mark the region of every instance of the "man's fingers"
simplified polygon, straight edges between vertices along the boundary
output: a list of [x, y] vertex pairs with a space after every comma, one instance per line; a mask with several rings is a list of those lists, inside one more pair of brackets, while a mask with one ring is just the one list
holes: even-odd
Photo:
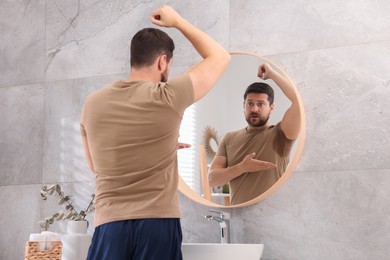
[[257, 154], [254, 152], [252, 153], [247, 155], [246, 158], [255, 158], [253, 157]]
[[184, 143], [180, 143], [179, 141], [177, 148], [178, 149], [190, 148], [191, 146], [191, 144]]
[[273, 168], [277, 167], [277, 165], [273, 163], [265, 161], [258, 160], [254, 160], [257, 161], [258, 165], [262, 167]]
[[164, 14], [164, 7], [157, 9], [153, 11], [150, 17], [150, 19], [152, 22], [153, 23], [160, 26], [163, 26], [164, 23], [162, 19], [164, 15], [163, 12]]
[[272, 167], [276, 167], [276, 164], [274, 164], [270, 162], [268, 162], [262, 161], [262, 163], [266, 166]]
[[162, 23], [161, 17], [160, 15], [156, 13], [157, 14], [152, 14], [152, 16], [150, 16], [150, 18], [151, 22], [157, 25], [162, 26], [163, 26], [163, 21]]

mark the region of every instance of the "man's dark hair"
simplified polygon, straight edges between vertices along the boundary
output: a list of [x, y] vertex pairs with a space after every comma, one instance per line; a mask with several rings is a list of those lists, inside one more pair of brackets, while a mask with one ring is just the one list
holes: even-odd
[[167, 55], [167, 62], [169, 62], [173, 55], [174, 47], [174, 43], [172, 39], [164, 32], [158, 29], [152, 28], [144, 28], [135, 34], [131, 41], [130, 54], [131, 56], [130, 61], [131, 67], [139, 68], [148, 66], [152, 65], [156, 58], [160, 55]]
[[244, 100], [246, 100], [247, 95], [250, 93], [263, 93], [268, 95], [268, 98], [267, 98], [271, 106], [273, 104], [274, 100], [274, 92], [273, 88], [269, 85], [265, 83], [259, 82], [255, 82], [248, 86], [244, 94]]

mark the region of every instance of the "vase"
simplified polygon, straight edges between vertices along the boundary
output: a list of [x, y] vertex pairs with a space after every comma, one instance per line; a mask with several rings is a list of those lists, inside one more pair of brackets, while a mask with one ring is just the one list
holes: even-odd
[[87, 234], [88, 222], [84, 220], [80, 221], [67, 221], [67, 231], [65, 235], [62, 235], [62, 241], [63, 245], [62, 254], [62, 260], [85, 260], [87, 257], [88, 250], [91, 243], [92, 235]]

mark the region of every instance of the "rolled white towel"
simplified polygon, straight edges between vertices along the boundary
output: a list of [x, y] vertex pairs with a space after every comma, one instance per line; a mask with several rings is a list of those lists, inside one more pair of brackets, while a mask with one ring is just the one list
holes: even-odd
[[29, 241], [41, 242], [39, 244], [39, 249], [42, 250], [46, 250], [50, 249], [52, 240], [53, 241], [61, 241], [61, 235], [54, 232], [44, 231], [40, 233], [34, 233], [30, 234]]

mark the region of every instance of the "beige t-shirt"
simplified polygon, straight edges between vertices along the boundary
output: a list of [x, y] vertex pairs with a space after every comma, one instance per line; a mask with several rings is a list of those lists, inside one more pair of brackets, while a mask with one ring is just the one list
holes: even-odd
[[81, 134], [87, 137], [95, 173], [96, 183], [95, 226], [110, 222], [130, 219], [153, 218], [180, 218], [180, 212], [177, 192], [178, 182], [177, 155], [177, 147], [180, 125], [185, 109], [193, 103], [194, 99], [192, 83], [187, 73], [165, 83], [154, 84], [148, 81], [136, 81], [132, 82], [118, 81], [89, 95], [85, 101], [81, 117]]
[[218, 148], [217, 156], [223, 156], [227, 158], [228, 167], [234, 166], [242, 161], [246, 155], [256, 152], [255, 158], [261, 160], [271, 162], [277, 165], [277, 168], [265, 170], [260, 172], [245, 173], [230, 181], [230, 188], [231, 204], [238, 204], [246, 202], [260, 195], [272, 186], [284, 173], [289, 161], [290, 154], [294, 141], [287, 139], [280, 127], [280, 122], [275, 126], [271, 126], [265, 129], [253, 129], [247, 130], [246, 128], [226, 134]]

